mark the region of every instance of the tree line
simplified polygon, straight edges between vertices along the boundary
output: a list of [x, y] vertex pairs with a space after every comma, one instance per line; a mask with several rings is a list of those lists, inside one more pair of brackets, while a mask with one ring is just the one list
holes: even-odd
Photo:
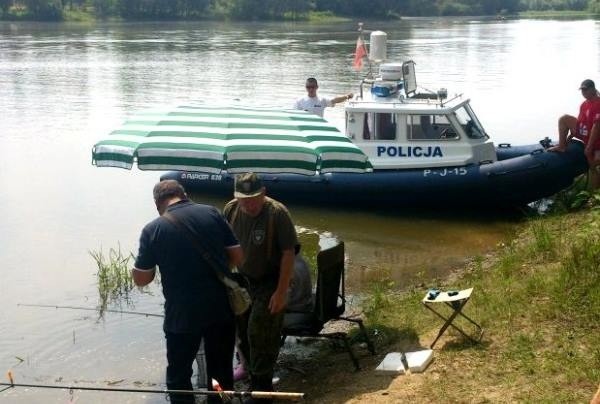
[[202, 19], [213, 20], [223, 19], [244, 20], [305, 20], [313, 12], [356, 18], [396, 18], [402, 16], [449, 16], [472, 15], [510, 15], [521, 11], [570, 10], [600, 13], [600, 0], [0, 0], [0, 19], [19, 19], [57, 21], [64, 19], [66, 14], [74, 11], [90, 14], [99, 19], [117, 17], [127, 20], [168, 20]]

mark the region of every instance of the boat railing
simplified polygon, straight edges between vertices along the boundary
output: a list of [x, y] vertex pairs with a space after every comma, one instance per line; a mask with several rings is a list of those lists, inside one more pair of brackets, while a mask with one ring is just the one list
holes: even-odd
[[[447, 104], [453, 101], [462, 99], [463, 93], [457, 94], [452, 97], [453, 98], [447, 99], [448, 94], [446, 89], [443, 88], [435, 92], [427, 90], [427, 92], [419, 93], [414, 92], [408, 95], [403, 91], [401, 90], [394, 94], [386, 97], [381, 97], [381, 99], [386, 101], [387, 104], [425, 104], [430, 105], [432, 104], [436, 106], [443, 107]], [[365, 100], [364, 95], [364, 89], [365, 85], [372, 87], [377, 82], [372, 78], [365, 78], [361, 80], [359, 88], [359, 95], [358, 99], [366, 102], [372, 100]], [[355, 102], [359, 102], [357, 99]]]

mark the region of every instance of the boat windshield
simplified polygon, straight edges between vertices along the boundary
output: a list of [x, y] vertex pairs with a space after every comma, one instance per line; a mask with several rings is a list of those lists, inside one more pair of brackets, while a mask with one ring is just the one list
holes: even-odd
[[472, 110], [468, 106], [464, 105], [455, 111], [456, 116], [460, 124], [469, 138], [475, 139], [479, 139], [484, 138], [487, 136], [481, 125]]
[[448, 115], [436, 114], [430, 115], [411, 115], [407, 116], [407, 132], [409, 140], [458, 140], [459, 136], [452, 124], [448, 119]]

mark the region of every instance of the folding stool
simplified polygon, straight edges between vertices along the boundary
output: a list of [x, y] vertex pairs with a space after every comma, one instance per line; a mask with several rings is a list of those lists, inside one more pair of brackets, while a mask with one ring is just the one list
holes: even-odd
[[[437, 336], [429, 348], [433, 348], [436, 343], [446, 330], [450, 326], [458, 331], [467, 338], [476, 343], [480, 342], [483, 335], [483, 330], [480, 325], [462, 312], [464, 307], [470, 299], [473, 289], [471, 288], [455, 292], [442, 292], [432, 295], [428, 292], [422, 300], [423, 305], [434, 313], [439, 317], [445, 321], [440, 329]], [[475, 338], [469, 335], [462, 329], [452, 323], [458, 315], [464, 318], [476, 327], [477, 333]], [[450, 314], [444, 313], [434, 308], [436, 303], [443, 303], [451, 309]]]

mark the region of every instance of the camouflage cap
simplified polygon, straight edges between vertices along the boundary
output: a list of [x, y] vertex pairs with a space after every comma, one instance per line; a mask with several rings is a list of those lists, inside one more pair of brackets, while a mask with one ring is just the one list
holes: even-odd
[[263, 191], [263, 185], [262, 181], [258, 175], [252, 172], [241, 174], [237, 175], [235, 179], [234, 192], [234, 198], [245, 198], [254, 197], [260, 195]]

